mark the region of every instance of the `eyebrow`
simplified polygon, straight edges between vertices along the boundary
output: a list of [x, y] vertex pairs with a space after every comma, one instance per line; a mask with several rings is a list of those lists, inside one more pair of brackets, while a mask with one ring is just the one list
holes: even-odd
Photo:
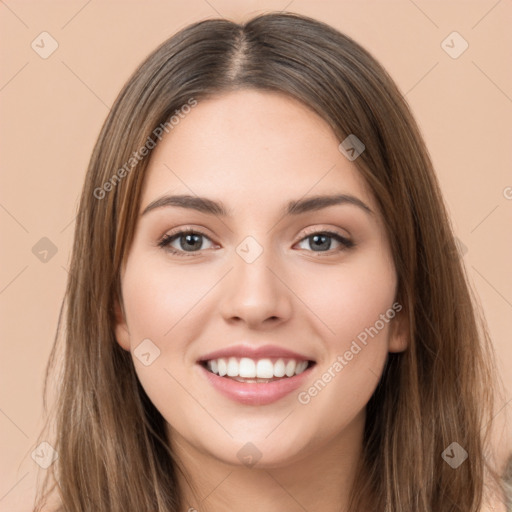
[[[165, 207], [178, 207], [196, 210], [203, 213], [224, 217], [228, 217], [232, 216], [232, 212], [226, 208], [222, 202], [219, 202], [203, 197], [187, 195], [176, 195], [172, 196], [163, 196], [150, 203], [144, 210], [141, 215], [142, 217], [153, 210]], [[315, 211], [335, 205], [353, 205], [358, 207], [370, 215], [374, 212], [362, 201], [356, 197], [348, 194], [338, 194], [336, 195], [320, 195], [292, 201], [287, 204], [285, 208], [285, 215], [297, 215], [308, 212]]]

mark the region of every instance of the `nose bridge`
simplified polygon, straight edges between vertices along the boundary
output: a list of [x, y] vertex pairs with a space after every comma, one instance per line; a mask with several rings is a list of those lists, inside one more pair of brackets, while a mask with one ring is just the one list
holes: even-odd
[[247, 236], [235, 249], [232, 261], [233, 267], [222, 302], [222, 315], [227, 320], [236, 318], [254, 326], [273, 318], [274, 323], [279, 319], [283, 320], [291, 314], [291, 306], [288, 288], [284, 285], [279, 276], [280, 272], [280, 267], [277, 256], [272, 253], [272, 248], [268, 236], [262, 243], [253, 236]]

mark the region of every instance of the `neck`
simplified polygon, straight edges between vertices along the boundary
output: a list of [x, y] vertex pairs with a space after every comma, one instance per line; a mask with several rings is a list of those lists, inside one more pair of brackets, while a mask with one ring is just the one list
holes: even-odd
[[350, 491], [354, 482], [356, 468], [361, 457], [362, 441], [365, 415], [364, 411], [341, 432], [319, 446], [316, 442], [311, 450], [304, 449], [302, 454], [294, 454], [290, 461], [268, 467], [258, 464], [250, 468], [243, 465], [229, 464], [195, 448], [174, 430], [170, 429], [172, 450], [180, 461], [186, 477], [178, 470], [178, 478], [182, 503], [182, 512], [231, 512], [235, 510], [251, 510], [251, 512], [304, 512], [304, 510], [321, 510], [325, 512], [340, 512], [347, 511]]

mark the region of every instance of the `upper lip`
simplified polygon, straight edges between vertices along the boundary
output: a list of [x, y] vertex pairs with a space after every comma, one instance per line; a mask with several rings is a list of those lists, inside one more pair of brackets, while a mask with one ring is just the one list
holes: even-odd
[[294, 359], [300, 361], [313, 361], [312, 358], [284, 348], [274, 345], [253, 346], [249, 345], [239, 344], [211, 352], [199, 358], [197, 362], [202, 362], [215, 359], [233, 357], [245, 357], [257, 360], [265, 358], [283, 358]]

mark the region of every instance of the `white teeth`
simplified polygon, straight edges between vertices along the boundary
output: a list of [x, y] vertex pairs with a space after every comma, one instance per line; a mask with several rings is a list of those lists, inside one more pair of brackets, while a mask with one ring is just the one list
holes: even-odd
[[291, 360], [286, 364], [285, 373], [287, 377], [292, 377], [295, 373], [296, 366], [296, 362], [293, 360]]
[[248, 358], [241, 358], [239, 365], [239, 376], [245, 378], [256, 378], [256, 364], [252, 359]]
[[274, 377], [273, 366], [273, 362], [269, 359], [262, 359], [258, 361], [256, 367], [256, 376], [259, 378], [270, 378]]
[[238, 376], [239, 370], [239, 365], [237, 360], [233, 357], [232, 357], [228, 359], [227, 368], [227, 376], [230, 377], [234, 377]]
[[284, 377], [285, 373], [285, 364], [283, 360], [279, 359], [274, 365], [274, 376], [277, 377]]
[[297, 375], [303, 372], [307, 368], [308, 362], [306, 361], [302, 361], [296, 364], [295, 374]]
[[297, 375], [305, 371], [308, 365], [308, 361], [298, 361], [291, 359], [286, 361], [281, 358], [274, 362], [268, 358], [257, 360], [245, 357], [239, 359], [231, 356], [229, 359], [223, 358], [208, 361], [206, 366], [211, 372], [220, 376], [237, 377], [244, 379], [264, 379], [281, 378], [285, 376], [290, 377]]
[[225, 360], [225, 359], [221, 359], [223, 358], [217, 360], [218, 366], [218, 370], [219, 374], [221, 377], [226, 375], [227, 373], [227, 364]]

